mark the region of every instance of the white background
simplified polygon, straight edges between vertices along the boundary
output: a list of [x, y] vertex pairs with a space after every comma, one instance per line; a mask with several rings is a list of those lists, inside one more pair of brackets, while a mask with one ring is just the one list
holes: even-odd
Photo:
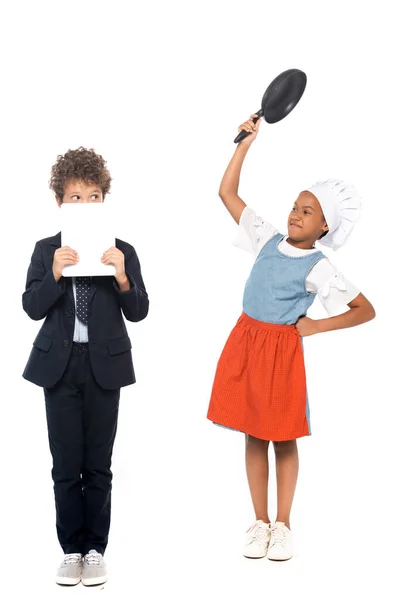
[[[1, 4], [1, 150], [2, 296], [1, 522], [2, 584], [10, 597], [39, 593], [46, 597], [87, 592], [80, 586], [69, 591], [54, 584], [55, 569], [63, 557], [56, 538], [52, 486], [42, 390], [20, 378], [40, 323], [30, 321], [20, 304], [34, 241], [58, 232], [58, 209], [47, 184], [51, 167], [58, 154], [81, 145], [93, 147], [107, 159], [113, 177], [112, 192], [107, 199], [121, 215], [118, 236], [136, 246], [151, 301], [149, 317], [139, 324], [128, 324], [138, 383], [123, 390], [115, 453], [112, 530], [106, 556], [111, 577], [103, 592], [146, 600], [166, 596], [178, 599], [278, 597], [323, 598], [393, 595], [398, 532], [398, 296], [398, 141], [399, 137], [398, 22], [395, 2], [203, 2], [69, 2], [11, 2]], [[350, 178], [364, 198], [364, 214], [348, 244], [334, 255], [333, 261], [374, 304], [378, 318], [364, 326], [305, 339], [313, 436], [299, 441], [301, 469], [292, 517], [296, 554], [288, 563], [245, 560], [241, 555], [242, 533], [254, 519], [244, 471], [244, 441], [241, 435], [213, 426], [205, 417], [217, 359], [241, 309], [242, 288], [252, 264], [251, 256], [231, 246], [236, 226], [217, 196], [219, 183], [232, 152], [238, 125], [259, 107], [264, 89], [279, 72], [293, 67], [305, 70], [309, 83], [300, 104], [285, 120], [272, 126], [264, 123], [245, 163], [240, 191], [246, 202], [282, 230], [296, 194], [319, 178]], [[308, 316], [325, 317], [318, 300]], [[271, 493], [274, 506], [273, 471]]]

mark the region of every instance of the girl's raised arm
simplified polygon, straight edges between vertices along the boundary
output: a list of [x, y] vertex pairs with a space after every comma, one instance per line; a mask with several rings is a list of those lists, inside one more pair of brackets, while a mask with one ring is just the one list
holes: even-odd
[[242, 124], [238, 129], [240, 131], [245, 130], [253, 133], [245, 138], [241, 143], [239, 143], [222, 179], [219, 190], [219, 196], [235, 221], [239, 224], [240, 217], [246, 205], [238, 194], [240, 176], [243, 163], [250, 146], [257, 136], [261, 120], [259, 119], [255, 124], [252, 119], [257, 115], [252, 115], [249, 120]]

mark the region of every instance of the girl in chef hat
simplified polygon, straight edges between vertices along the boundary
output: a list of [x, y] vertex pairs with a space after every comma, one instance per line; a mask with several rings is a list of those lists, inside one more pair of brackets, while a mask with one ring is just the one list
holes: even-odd
[[[246, 532], [244, 556], [253, 558], [266, 556], [272, 560], [287, 560], [293, 555], [293, 538], [290, 526], [290, 514], [298, 473], [298, 456], [296, 439], [311, 434], [302, 340], [305, 336], [362, 324], [374, 318], [375, 312], [370, 302], [339, 272], [316, 246], [316, 242], [336, 250], [346, 242], [360, 213], [360, 200], [353, 185], [344, 181], [332, 179], [318, 182], [298, 195], [289, 214], [287, 235], [282, 234], [248, 207], [238, 195], [239, 178], [244, 159], [258, 132], [260, 120], [254, 125], [253, 116], [238, 128], [251, 133], [238, 146], [221, 182], [219, 194], [228, 211], [240, 226], [239, 231], [245, 241], [239, 239], [234, 243], [253, 251], [255, 262], [245, 286], [242, 313], [228, 339], [218, 362], [207, 416], [213, 423], [246, 433], [246, 469], [256, 519]], [[271, 441], [275, 447], [278, 505], [276, 521], [271, 522], [268, 512], [268, 448]], [[313, 320], [305, 315], [318, 294], [330, 318]]]

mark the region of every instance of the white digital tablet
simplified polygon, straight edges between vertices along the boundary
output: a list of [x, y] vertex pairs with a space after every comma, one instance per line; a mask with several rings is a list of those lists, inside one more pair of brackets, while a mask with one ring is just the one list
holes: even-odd
[[104, 265], [101, 261], [102, 254], [111, 247], [115, 245], [115, 233], [113, 225], [113, 214], [106, 203], [63, 203], [60, 210], [61, 214], [61, 246], [69, 246], [78, 253], [80, 260], [76, 265], [65, 266], [62, 273], [63, 277], [82, 276], [113, 276], [116, 271], [114, 265]]

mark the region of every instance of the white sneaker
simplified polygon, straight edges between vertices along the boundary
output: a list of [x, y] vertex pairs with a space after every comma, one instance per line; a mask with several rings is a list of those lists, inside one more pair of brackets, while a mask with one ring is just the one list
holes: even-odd
[[249, 528], [246, 532], [246, 540], [243, 555], [249, 558], [261, 558], [266, 556], [271, 534], [270, 529], [270, 525], [261, 520], [256, 520]]
[[277, 522], [271, 525], [271, 537], [269, 547], [268, 546], [267, 558], [271, 560], [287, 560], [293, 557], [293, 533], [285, 526], [284, 522]]
[[82, 578], [81, 577], [82, 584], [86, 586], [97, 585], [107, 582], [107, 572], [106, 567], [103, 556], [95, 550], [90, 550], [84, 557], [83, 561]]
[[57, 572], [56, 583], [60, 585], [76, 585], [81, 582], [82, 564], [82, 555], [78, 553], [73, 553], [71, 554], [65, 554], [64, 559]]

